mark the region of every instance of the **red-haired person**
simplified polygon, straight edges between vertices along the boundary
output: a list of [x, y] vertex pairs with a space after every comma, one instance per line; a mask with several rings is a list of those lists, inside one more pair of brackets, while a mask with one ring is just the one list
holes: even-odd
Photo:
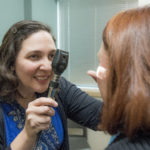
[[99, 53], [98, 51], [99, 67], [98, 72], [89, 71], [88, 74], [94, 78], [97, 82], [104, 102], [101, 119], [101, 129], [107, 132], [112, 135], [116, 134], [116, 136], [112, 142], [108, 146], [105, 150], [150, 150], [150, 6], [145, 6], [124, 11], [119, 13], [110, 19], [105, 28], [103, 32], [103, 39], [101, 47]]

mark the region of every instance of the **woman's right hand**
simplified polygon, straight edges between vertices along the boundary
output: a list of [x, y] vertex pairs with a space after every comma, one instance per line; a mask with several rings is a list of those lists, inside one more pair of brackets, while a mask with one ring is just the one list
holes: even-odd
[[41, 131], [41, 130], [45, 130], [49, 128], [51, 121], [51, 116], [54, 116], [55, 112], [53, 108], [51, 107], [57, 107], [58, 105], [56, 101], [50, 98], [42, 97], [33, 101], [28, 104], [28, 108], [26, 110], [26, 119], [24, 129], [23, 129], [29, 137], [37, 136], [37, 133]]

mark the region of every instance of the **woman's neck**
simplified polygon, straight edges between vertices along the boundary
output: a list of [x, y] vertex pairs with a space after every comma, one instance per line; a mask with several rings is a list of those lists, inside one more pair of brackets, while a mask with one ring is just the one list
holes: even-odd
[[30, 102], [36, 99], [36, 96], [34, 92], [32, 95], [28, 96], [24, 97], [26, 96], [24, 96], [19, 92], [17, 92], [16, 101], [17, 99], [17, 101], [22, 107], [26, 109], [28, 106], [29, 102]]

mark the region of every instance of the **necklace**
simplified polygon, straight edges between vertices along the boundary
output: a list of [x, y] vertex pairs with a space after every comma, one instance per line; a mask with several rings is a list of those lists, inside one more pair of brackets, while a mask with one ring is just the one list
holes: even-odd
[[26, 109], [28, 106], [29, 102], [30, 102], [36, 99], [36, 95], [34, 94], [33, 96], [29, 97], [25, 97], [21, 94], [20, 93], [18, 90], [16, 94], [16, 99], [19, 104], [24, 108]]
[[26, 100], [30, 100], [31, 99], [32, 100], [36, 98], [36, 97], [35, 93], [34, 95], [30, 97], [26, 97], [22, 95], [18, 90], [16, 94], [18, 96], [16, 97]]

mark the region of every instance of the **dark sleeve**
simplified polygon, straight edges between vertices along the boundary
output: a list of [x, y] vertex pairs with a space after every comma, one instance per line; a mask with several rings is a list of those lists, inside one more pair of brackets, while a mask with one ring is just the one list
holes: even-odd
[[76, 122], [82, 125], [95, 130], [97, 129], [97, 126], [100, 121], [100, 117], [102, 109], [103, 104], [102, 101], [96, 99], [90, 96], [86, 93], [84, 92], [80, 89], [76, 87], [77, 86], [64, 79], [65, 78], [61, 78], [60, 83], [60, 89], [59, 96], [62, 102], [65, 109], [65, 114], [66, 112], [67, 117]]
[[11, 150], [11, 148], [9, 147], [6, 148], [5, 135], [4, 121], [2, 109], [0, 104], [0, 150]]
[[131, 140], [126, 137], [118, 140], [119, 141], [116, 141], [109, 145], [105, 150], [150, 150], [150, 139], [149, 135], [148, 137], [142, 137], [138, 135], [140, 137], [135, 137], [135, 139]]

